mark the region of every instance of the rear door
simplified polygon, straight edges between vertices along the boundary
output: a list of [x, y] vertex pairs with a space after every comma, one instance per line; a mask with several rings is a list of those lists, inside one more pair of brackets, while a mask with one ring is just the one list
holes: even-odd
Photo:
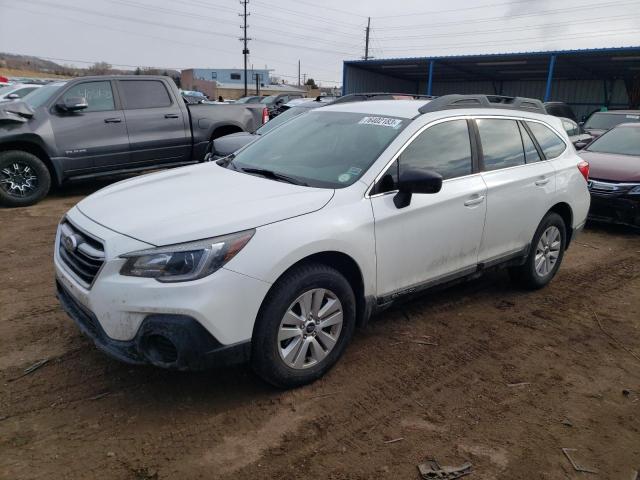
[[129, 137], [131, 155], [130, 166], [169, 163], [190, 160], [191, 146], [191, 137], [189, 120], [181, 107], [173, 97], [164, 82], [158, 79], [117, 80], [118, 88], [123, 104]]
[[482, 151], [481, 160], [482, 176], [487, 186], [487, 213], [483, 238], [478, 259], [480, 263], [488, 265], [522, 254], [524, 249], [528, 246], [542, 218], [552, 205], [556, 188], [555, 170], [551, 162], [546, 161], [539, 147], [532, 138], [528, 127], [517, 119], [485, 117], [475, 119]]
[[62, 103], [66, 98], [85, 97], [88, 108], [75, 112], [61, 112], [54, 106], [51, 110], [51, 125], [59, 155], [66, 175], [80, 174], [103, 165], [126, 163], [129, 157], [129, 141], [123, 112], [121, 109], [111, 80], [81, 82], [70, 86], [56, 99], [55, 103]]

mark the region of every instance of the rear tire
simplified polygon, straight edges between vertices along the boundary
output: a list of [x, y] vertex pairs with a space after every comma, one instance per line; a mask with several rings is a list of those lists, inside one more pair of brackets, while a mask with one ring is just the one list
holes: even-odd
[[339, 359], [352, 337], [356, 321], [356, 302], [352, 288], [343, 275], [331, 267], [321, 264], [307, 264], [295, 268], [278, 280], [265, 300], [253, 331], [251, 363], [253, 370], [266, 381], [279, 388], [292, 388], [311, 383], [326, 373]]
[[0, 205], [11, 207], [22, 207], [32, 205], [38, 202], [47, 195], [51, 186], [51, 176], [45, 164], [36, 156], [30, 153], [18, 150], [0, 152]]
[[509, 273], [513, 282], [522, 287], [530, 289], [539, 289], [545, 286], [553, 279], [561, 264], [566, 246], [566, 226], [561, 216], [556, 213], [552, 212], [544, 217], [533, 237], [526, 261], [522, 266], [509, 268]]

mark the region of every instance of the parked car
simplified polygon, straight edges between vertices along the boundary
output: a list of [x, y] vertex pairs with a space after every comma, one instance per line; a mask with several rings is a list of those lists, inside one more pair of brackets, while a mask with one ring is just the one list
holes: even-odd
[[327, 105], [331, 101], [325, 101], [319, 97], [315, 100], [304, 99], [307, 101], [301, 102], [294, 100], [283, 106], [288, 108], [275, 118], [263, 125], [254, 132], [242, 132], [234, 133], [217, 138], [211, 142], [205, 160], [212, 161], [225, 157], [233, 153], [242, 147], [252, 142], [286, 122], [296, 117], [313, 109]]
[[544, 102], [545, 110], [547, 114], [563, 118], [567, 118], [577, 123], [577, 118], [574, 112], [571, 107], [567, 104], [563, 102], [557, 101], [550, 101], [548, 102]]
[[558, 271], [566, 248], [584, 225], [589, 205], [587, 185], [588, 165], [577, 156], [558, 118], [546, 115], [541, 101], [516, 98], [495, 106], [484, 96], [450, 95], [431, 101], [372, 101], [331, 105], [306, 113], [223, 160], [126, 180], [93, 194], [68, 211], [60, 223], [55, 242], [55, 265], [58, 297], [67, 312], [100, 349], [125, 362], [181, 369], [198, 369], [228, 361], [248, 360], [261, 377], [279, 387], [294, 387], [318, 379], [339, 359], [356, 330], [373, 312], [433, 286], [476, 276], [492, 268], [507, 267], [515, 282], [532, 289], [546, 286]]
[[6, 103], [0, 107], [0, 171], [5, 172], [0, 184], [0, 204], [7, 206], [24, 206], [36, 203], [46, 195], [52, 183], [58, 185], [70, 180], [196, 163], [203, 160], [210, 140], [237, 131], [253, 131], [268, 119], [266, 109], [261, 105], [186, 105], [172, 78], [159, 76], [101, 76], [79, 78], [66, 82], [58, 82], [43, 86], [20, 101]]
[[609, 111], [600, 111], [592, 113], [583, 124], [583, 129], [595, 138], [601, 135], [608, 130], [622, 123], [640, 122], [640, 110], [611, 110]]
[[570, 139], [575, 148], [579, 150], [583, 148], [590, 143], [593, 138], [590, 134], [586, 133], [578, 123], [569, 118], [561, 118], [562, 123], [563, 127]]
[[6, 102], [11, 101], [18, 100], [24, 97], [28, 94], [41, 87], [41, 85], [31, 84], [13, 84], [0, 88], [0, 102]]
[[591, 195], [591, 207], [589, 213], [589, 219], [623, 224], [640, 227], [640, 123], [636, 122], [618, 125], [605, 133], [580, 152], [580, 156], [591, 164], [591, 172], [588, 184]]
[[270, 118], [274, 118], [281, 113], [281, 107], [285, 104], [294, 99], [300, 98], [304, 97], [302, 93], [282, 93], [284, 94], [273, 95], [264, 97], [260, 102], [265, 105], [268, 109]]
[[236, 100], [235, 103], [260, 103], [263, 98], [266, 98], [263, 96], [247, 96]]

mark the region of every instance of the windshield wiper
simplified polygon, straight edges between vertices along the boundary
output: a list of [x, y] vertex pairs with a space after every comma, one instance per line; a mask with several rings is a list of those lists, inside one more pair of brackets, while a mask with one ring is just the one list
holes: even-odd
[[245, 172], [245, 173], [261, 175], [267, 178], [270, 178], [276, 180], [281, 180], [292, 184], [304, 186], [308, 186], [309, 185], [293, 177], [276, 172], [268, 169], [254, 168], [241, 168], [241, 171]]

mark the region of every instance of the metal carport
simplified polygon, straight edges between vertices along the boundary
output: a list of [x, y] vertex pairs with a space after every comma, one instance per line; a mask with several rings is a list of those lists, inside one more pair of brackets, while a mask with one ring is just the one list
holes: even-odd
[[381, 92], [410, 93], [434, 95], [479, 93], [537, 98], [546, 101], [562, 101], [571, 105], [578, 118], [600, 108], [638, 108], [640, 104], [640, 47], [612, 48], [494, 54], [451, 56], [398, 58], [344, 61], [343, 70], [343, 93]]

